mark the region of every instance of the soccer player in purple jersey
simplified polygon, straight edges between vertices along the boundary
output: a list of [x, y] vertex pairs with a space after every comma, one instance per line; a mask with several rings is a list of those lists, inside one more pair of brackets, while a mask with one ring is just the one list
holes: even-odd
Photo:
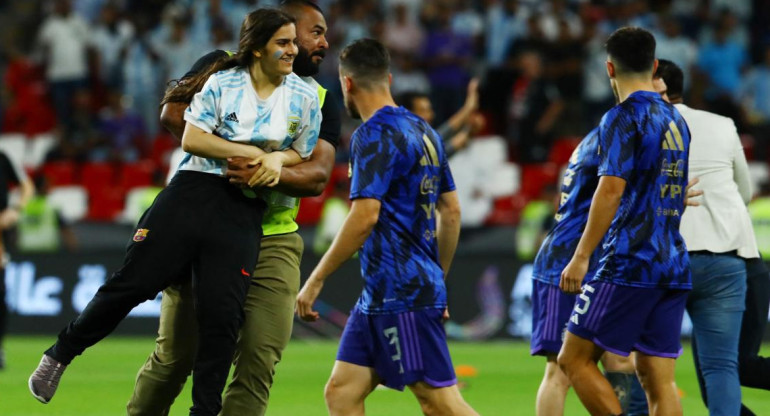
[[[555, 218], [555, 223], [542, 243], [533, 265], [533, 278], [532, 301], [533, 310], [531, 346], [530, 354], [546, 357], [545, 372], [536, 398], [536, 415], [546, 415], [563, 414], [565, 401], [570, 384], [569, 380], [557, 363], [557, 355], [560, 351], [565, 330], [575, 303], [576, 296], [559, 291], [559, 282], [561, 273], [573, 254], [586, 224], [592, 197], [599, 181], [597, 173], [600, 162], [598, 151], [598, 127], [587, 134], [572, 154], [562, 180], [560, 202]], [[605, 374], [620, 402], [623, 409], [627, 409], [634, 387], [643, 398], [634, 407], [646, 409], [646, 402], [635, 375], [633, 365], [630, 358], [608, 352], [602, 355], [601, 359]], [[598, 249], [590, 259], [589, 270], [584, 281], [590, 280], [595, 273], [601, 253]]]
[[[623, 411], [609, 384], [599, 371], [595, 361], [605, 350], [626, 356], [635, 349], [635, 366], [649, 403], [650, 416], [682, 415], [674, 377], [675, 358], [681, 354], [680, 334], [687, 293], [692, 287], [686, 248], [679, 232], [680, 219], [685, 206], [689, 144], [689, 129], [680, 114], [653, 87], [653, 74], [657, 66], [654, 37], [644, 29], [626, 27], [613, 32], [606, 44], [608, 54], [607, 71], [619, 104], [604, 115], [599, 128], [599, 183], [593, 198], [586, 227], [571, 261], [562, 272], [560, 287], [565, 293], [581, 293], [573, 311], [558, 362], [569, 378], [583, 404], [592, 415], [620, 415]], [[603, 252], [595, 277], [581, 289], [581, 283], [588, 269], [590, 256], [603, 239]]]
[[311, 274], [297, 297], [297, 313], [303, 320], [313, 321], [319, 317], [312, 307], [327, 277], [360, 249], [361, 269], [365, 283], [363, 292], [351, 313], [342, 336], [336, 362], [325, 390], [325, 398], [330, 415], [364, 415], [364, 400], [379, 383], [402, 391], [406, 386], [415, 394], [425, 415], [478, 415], [460, 395], [449, 353], [442, 320], [447, 317], [444, 278], [453, 258], [460, 230], [460, 209], [451, 173], [438, 135], [425, 121], [401, 107], [396, 107], [390, 93], [389, 54], [383, 45], [375, 40], [363, 39], [348, 45], [340, 55], [340, 79], [346, 108], [353, 118], [361, 118], [365, 121], [354, 133], [351, 140], [351, 211], [332, 245]]

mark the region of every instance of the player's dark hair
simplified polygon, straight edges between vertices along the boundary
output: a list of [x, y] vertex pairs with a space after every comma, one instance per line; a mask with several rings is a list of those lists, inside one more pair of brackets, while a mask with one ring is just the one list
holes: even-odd
[[223, 57], [217, 60], [202, 71], [186, 79], [184, 83], [179, 83], [168, 90], [162, 100], [161, 105], [170, 102], [179, 102], [190, 103], [195, 94], [200, 91], [205, 83], [211, 75], [219, 71], [239, 66], [250, 67], [255, 58], [252, 52], [264, 48], [275, 33], [286, 24], [296, 23], [296, 19], [287, 13], [277, 9], [262, 8], [251, 12], [245, 18], [241, 27], [238, 47], [238, 51], [231, 56]]
[[339, 60], [340, 64], [340, 71], [345, 75], [349, 76], [356, 81], [363, 88], [371, 88], [378, 84], [388, 80], [390, 61], [390, 54], [383, 44], [376, 40], [367, 38], [357, 40], [346, 46], [340, 54]]
[[395, 97], [395, 101], [397, 105], [402, 106], [410, 111], [414, 111], [414, 104], [415, 100], [422, 98], [429, 99], [428, 95], [424, 93], [416, 91], [408, 91], [403, 93], [402, 93]]
[[649, 32], [641, 28], [635, 27], [624, 27], [615, 31], [608, 39], [605, 45], [607, 52], [615, 66], [617, 72], [623, 73], [642, 73], [652, 70], [655, 58], [655, 54], [656, 42], [654, 36]]
[[669, 100], [673, 101], [682, 98], [683, 92], [683, 71], [672, 61], [664, 59], [658, 59], [658, 66], [655, 75], [656, 78], [662, 78], [666, 85]]
[[292, 15], [296, 17], [297, 15], [296, 9], [303, 7], [310, 7], [314, 9], [323, 14], [321, 7], [314, 1], [308, 0], [282, 0], [279, 4], [279, 9]]

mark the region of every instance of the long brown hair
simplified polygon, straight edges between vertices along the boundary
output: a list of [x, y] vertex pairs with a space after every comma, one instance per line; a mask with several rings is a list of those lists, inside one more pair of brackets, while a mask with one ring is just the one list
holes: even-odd
[[264, 48], [275, 33], [283, 26], [290, 23], [296, 23], [296, 19], [283, 11], [276, 9], [262, 8], [249, 13], [245, 18], [241, 27], [237, 54], [220, 58], [202, 71], [177, 83], [167, 90], [162, 100], [161, 105], [171, 102], [190, 103], [195, 94], [200, 91], [205, 83], [211, 75], [217, 72], [238, 66], [250, 67], [255, 58], [252, 52]]

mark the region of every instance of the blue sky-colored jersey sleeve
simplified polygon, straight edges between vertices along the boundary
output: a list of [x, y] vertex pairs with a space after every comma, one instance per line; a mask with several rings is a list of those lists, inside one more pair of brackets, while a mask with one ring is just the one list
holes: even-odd
[[603, 118], [599, 128], [599, 159], [598, 176], [613, 176], [622, 178], [628, 181], [634, 169], [634, 148], [638, 133], [636, 124], [628, 112], [624, 111], [622, 106], [618, 106], [609, 111]]
[[318, 98], [316, 95], [313, 100], [309, 98], [304, 101], [304, 105], [301, 122], [301, 129], [298, 137], [292, 143], [291, 147], [304, 159], [310, 157], [318, 139], [322, 117]]
[[392, 140], [381, 140], [381, 130], [378, 123], [360, 127], [353, 137], [351, 145], [351, 186], [350, 199], [363, 198], [373, 198], [381, 200], [388, 190], [396, 167], [397, 150]]
[[185, 111], [184, 117], [185, 121], [211, 134], [221, 123], [219, 105], [222, 93], [216, 74], [212, 74], [206, 82], [200, 92], [196, 93], [188, 108]]

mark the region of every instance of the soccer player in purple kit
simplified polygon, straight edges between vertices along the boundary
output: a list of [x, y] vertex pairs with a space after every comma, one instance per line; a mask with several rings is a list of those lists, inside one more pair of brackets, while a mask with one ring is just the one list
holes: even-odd
[[[604, 115], [599, 128], [599, 182], [591, 204], [587, 225], [571, 260], [562, 273], [560, 287], [566, 293], [580, 293], [568, 325], [568, 331], [558, 358], [559, 365], [568, 376], [582, 403], [592, 415], [621, 415], [622, 411], [610, 385], [597, 369], [596, 360], [605, 350], [626, 356], [635, 349], [635, 367], [648, 399], [650, 415], [655, 416], [683, 414], [674, 378], [675, 358], [681, 354], [680, 332], [687, 294], [692, 287], [686, 248], [679, 231], [681, 215], [684, 210], [690, 135], [688, 127], [679, 113], [656, 92], [653, 86], [653, 74], [656, 68], [654, 37], [644, 29], [625, 27], [614, 32], [607, 41], [607, 71], [619, 104]], [[603, 252], [594, 278], [581, 289], [581, 283], [588, 269], [591, 255], [603, 238]]]
[[[600, 161], [598, 153], [598, 127], [587, 134], [572, 154], [562, 180], [559, 207], [555, 215], [555, 223], [545, 238], [534, 261], [532, 298], [533, 310], [533, 325], [530, 354], [546, 356], [545, 374], [539, 388], [536, 401], [536, 415], [563, 414], [566, 395], [570, 385], [569, 379], [557, 365], [557, 355], [561, 348], [565, 329], [575, 304], [576, 295], [563, 293], [558, 287], [561, 273], [574, 252], [587, 221], [591, 200], [599, 180], [597, 173]], [[636, 379], [631, 359], [607, 352], [601, 358], [605, 374], [624, 410], [628, 407], [632, 387], [642, 390]], [[586, 280], [590, 280], [596, 270], [601, 252], [597, 250], [591, 256]], [[644, 407], [646, 403], [638, 405]]]
[[352, 311], [342, 336], [336, 362], [325, 390], [326, 407], [331, 415], [363, 415], [365, 399], [379, 383], [400, 390], [408, 386], [420, 403], [425, 415], [478, 415], [460, 395], [448, 349], [442, 320], [447, 317], [444, 277], [450, 266], [458, 240], [460, 227], [460, 209], [451, 173], [438, 135], [425, 121], [401, 107], [396, 107], [390, 92], [389, 54], [383, 45], [375, 40], [363, 39], [348, 45], [340, 55], [340, 77], [345, 105], [351, 116], [365, 120], [351, 138], [351, 211], [331, 246], [309, 277], [297, 298], [297, 313], [303, 320], [313, 321], [319, 317], [312, 307], [327, 277], [359, 249], [362, 274], [365, 280], [364, 291]]

